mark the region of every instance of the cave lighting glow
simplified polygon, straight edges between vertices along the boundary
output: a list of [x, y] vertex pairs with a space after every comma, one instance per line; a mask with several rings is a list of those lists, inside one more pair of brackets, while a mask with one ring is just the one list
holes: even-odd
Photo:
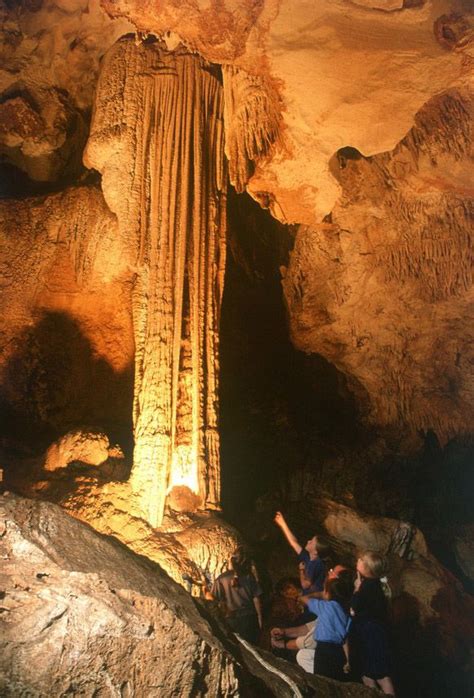
[[168, 495], [175, 486], [186, 486], [196, 494], [199, 494], [197, 454], [197, 446], [187, 445], [179, 445], [174, 449], [172, 457], [169, 484], [167, 490]]

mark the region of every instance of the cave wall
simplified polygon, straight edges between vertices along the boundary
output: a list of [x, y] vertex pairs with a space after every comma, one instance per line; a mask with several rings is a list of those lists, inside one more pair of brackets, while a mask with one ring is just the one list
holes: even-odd
[[[422, 451], [432, 431], [442, 447], [453, 439], [468, 439], [472, 429], [472, 298], [470, 264], [472, 214], [471, 155], [473, 11], [464, 0], [335, 2], [305, 3], [229, 0], [216, 8], [163, 2], [160, 7], [126, 0], [119, 2], [37, 0], [2, 4], [0, 135], [4, 201], [2, 205], [4, 246], [3, 296], [10, 311], [4, 316], [2, 360], [3, 400], [11, 423], [47, 428], [53, 435], [85, 421], [130, 425], [130, 385], [140, 337], [131, 321], [137, 265], [132, 242], [138, 191], [133, 184], [121, 190], [116, 181], [130, 177], [137, 154], [132, 136], [140, 124], [112, 102], [135, 59], [103, 80], [111, 101], [95, 101], [95, 125], [100, 111], [111, 114], [111, 132], [89, 141], [85, 163], [80, 158], [88, 135], [98, 81], [125, 34], [138, 51], [160, 39], [160, 51], [197, 51], [202, 62], [219, 66], [222, 87], [222, 136], [231, 181], [239, 192], [245, 190], [280, 223], [294, 223], [292, 249], [275, 263], [272, 292], [276, 294], [281, 275], [292, 345], [301, 353], [300, 383], [311, 386], [305, 406], [316, 415], [324, 375], [333, 375], [326, 392], [343, 391], [341, 409], [325, 422], [343, 424], [347, 408], [363, 430], [375, 429], [382, 435], [365, 460], [382, 464], [388, 452], [410, 457]], [[314, 437], [321, 421], [305, 417], [300, 408], [300, 425], [290, 442], [304, 441], [302, 460], [316, 468], [322, 440]], [[346, 455], [327, 458], [340, 472], [352, 471], [343, 488], [363, 490], [371, 475], [363, 465], [366, 437], [351, 469]], [[62, 366], [69, 379], [55, 386], [48, 365]], [[88, 400], [86, 395], [89, 382], [99, 386], [100, 399]], [[214, 386], [208, 406], [209, 423], [215, 424]], [[56, 338], [45, 351], [44, 331]], [[94, 166], [102, 171], [103, 179], [89, 169]]]
[[[104, 54], [120, 37], [133, 30], [139, 41], [155, 33], [173, 51], [181, 42], [223, 68], [225, 145], [232, 181], [239, 191], [245, 188], [280, 221], [302, 224], [284, 283], [293, 343], [305, 352], [318, 353], [344, 373], [361, 401], [370, 422], [406, 426], [411, 430], [433, 428], [442, 440], [468, 430], [472, 388], [469, 382], [469, 226], [471, 217], [469, 185], [472, 53], [472, 12], [463, 0], [420, 2], [333, 2], [309, 3], [228, 1], [219, 8], [178, 8], [168, 1], [158, 7], [129, 0], [62, 3], [48, 0], [3, 5], [0, 130], [3, 166], [20, 170], [32, 181], [54, 186], [85, 176], [79, 156], [86, 140], [98, 75]], [[419, 331], [421, 318], [429, 318], [429, 327], [439, 327], [435, 338]], [[349, 148], [361, 153], [357, 160], [336, 154]], [[387, 296], [400, 301], [388, 311]], [[331, 221], [321, 228], [322, 218], [331, 214]], [[88, 166], [95, 163], [90, 144]], [[104, 148], [95, 165], [107, 158]]]
[[434, 430], [443, 443], [455, 435], [471, 432], [473, 383], [470, 367], [472, 363], [472, 241], [473, 203], [470, 194], [472, 101], [468, 94], [455, 91], [431, 100], [416, 116], [416, 124], [392, 152], [366, 158], [355, 150], [343, 149], [332, 160], [333, 171], [343, 187], [343, 194], [324, 225], [299, 229], [288, 271], [283, 281], [293, 340], [298, 349], [327, 356], [351, 381], [370, 423], [419, 431]]
[[0, 323], [2, 337], [1, 358], [2, 408], [2, 437], [17, 444], [21, 448], [28, 445], [35, 452], [47, 445], [47, 441], [77, 425], [100, 425], [111, 430], [125, 443], [130, 439], [134, 344], [131, 322], [131, 279], [118, 233], [116, 220], [107, 207], [100, 191], [95, 187], [82, 186], [42, 198], [11, 199], [0, 201], [2, 262], [1, 268], [3, 311]]
[[[0, 377], [6, 428], [2, 445], [28, 456], [65, 431], [92, 422], [130, 438], [132, 414], [149, 466], [158, 454], [157, 467], [144, 475], [136, 469], [131, 484], [110, 464], [94, 472], [66, 462], [59, 473], [35, 472], [29, 493], [57, 501], [79, 517], [161, 563], [176, 580], [210, 563], [218, 570], [236, 537], [206, 523], [182, 534], [182, 549], [175, 533], [196, 520], [179, 515], [156, 534], [171, 473], [168, 443], [176, 436], [187, 446], [198, 433], [202, 507], [219, 507], [219, 478], [217, 416], [218, 328], [225, 255], [225, 192], [228, 182], [255, 200], [230, 198], [228, 297], [224, 297], [222, 415], [224, 504], [236, 517], [253, 508], [285, 503], [301, 511], [306, 489], [341, 500], [330, 505], [357, 530], [353, 508], [405, 518], [422, 525], [456, 572], [470, 570], [468, 477], [472, 453], [472, 149], [473, 10], [468, 0], [260, 0], [226, 0], [220, 3], [146, 3], [139, 0], [5, 0], [0, 6], [0, 130], [2, 290]], [[437, 616], [437, 604], [465, 604], [455, 582], [423, 551], [419, 579], [440, 577], [434, 591], [415, 590], [424, 600], [427, 619]], [[189, 130], [195, 140], [188, 167], [172, 180], [166, 175], [184, 156], [182, 134]], [[180, 74], [180, 89], [159, 89], [159, 75]], [[463, 671], [466, 660], [462, 623], [452, 635], [459, 644]], [[176, 422], [192, 414], [192, 428], [176, 429]], [[197, 166], [203, 140], [208, 150], [204, 167]], [[163, 373], [156, 370], [159, 352], [166, 356]], [[207, 117], [192, 125], [191, 108]], [[144, 493], [150, 506], [136, 501], [137, 490]], [[211, 207], [204, 206], [202, 191], [210, 193]], [[177, 226], [162, 223], [175, 215]], [[170, 133], [157, 135], [164, 122]]]

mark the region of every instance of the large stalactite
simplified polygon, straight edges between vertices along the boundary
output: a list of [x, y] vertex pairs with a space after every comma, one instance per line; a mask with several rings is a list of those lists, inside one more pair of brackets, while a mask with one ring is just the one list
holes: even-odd
[[135, 450], [130, 484], [139, 497], [145, 518], [155, 527], [161, 522], [167, 493], [175, 486], [186, 486], [199, 497], [202, 508], [220, 507], [219, 442], [217, 427], [218, 328], [225, 262], [225, 213], [227, 180], [223, 135], [223, 91], [218, 68], [180, 48], [170, 53], [157, 41], [136, 42], [125, 37], [108, 52], [101, 73], [86, 160], [103, 173], [103, 192], [110, 207], [118, 216], [120, 228], [136, 255], [133, 297], [133, 318], [136, 356], [135, 363], [134, 414]]

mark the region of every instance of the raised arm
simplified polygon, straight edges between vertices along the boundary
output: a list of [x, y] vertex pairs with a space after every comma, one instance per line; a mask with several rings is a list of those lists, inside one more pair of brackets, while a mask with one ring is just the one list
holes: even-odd
[[282, 513], [278, 511], [274, 517], [274, 521], [281, 529], [290, 546], [294, 549], [297, 554], [299, 555], [303, 549], [293, 533], [289, 528], [284, 517]]

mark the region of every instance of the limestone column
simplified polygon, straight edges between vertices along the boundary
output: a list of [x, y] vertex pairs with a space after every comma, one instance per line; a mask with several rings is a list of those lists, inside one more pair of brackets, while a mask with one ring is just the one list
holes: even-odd
[[167, 492], [176, 485], [185, 485], [199, 496], [203, 508], [219, 508], [220, 491], [219, 440], [217, 428], [218, 332], [225, 263], [226, 185], [227, 179], [223, 138], [223, 93], [219, 69], [182, 48], [169, 53], [159, 41], [138, 42], [131, 38], [123, 38], [105, 56], [98, 85], [90, 136], [85, 153], [86, 164], [101, 171], [104, 195], [111, 210], [116, 213], [124, 246], [133, 253], [135, 278], [132, 291], [135, 352], [134, 423], [135, 444], [131, 483], [147, 519], [154, 527], [161, 523]]

